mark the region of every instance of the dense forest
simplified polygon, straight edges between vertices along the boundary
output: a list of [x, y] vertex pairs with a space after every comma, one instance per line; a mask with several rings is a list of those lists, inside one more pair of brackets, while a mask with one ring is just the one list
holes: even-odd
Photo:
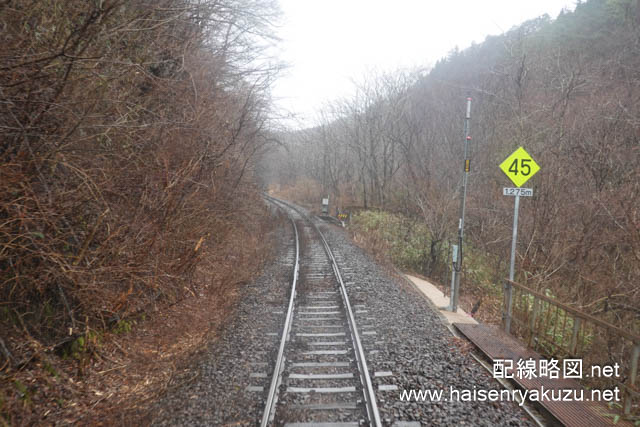
[[375, 210], [393, 215], [371, 216], [364, 229], [383, 229], [382, 222], [394, 222], [402, 248], [412, 244], [414, 230], [425, 231], [406, 266], [447, 284], [450, 243], [455, 241], [463, 171], [464, 121], [467, 96], [473, 99], [470, 127], [471, 169], [467, 199], [466, 242], [467, 263], [464, 267], [463, 291], [476, 288], [478, 303], [483, 299], [482, 283], [499, 290], [501, 281], [507, 276], [513, 212], [513, 198], [502, 197], [502, 188], [512, 184], [497, 166], [518, 147], [522, 145], [542, 168], [526, 185], [534, 189], [534, 196], [521, 202], [516, 280], [625, 328], [640, 330], [640, 167], [640, 8], [635, 0], [591, 0], [578, 3], [574, 12], [562, 12], [555, 20], [543, 15], [461, 51], [457, 48], [427, 71], [389, 73], [372, 76], [357, 87], [356, 95], [327, 107], [316, 127], [282, 135], [287, 144], [270, 159], [276, 166], [264, 174], [275, 190], [298, 201], [318, 205], [321, 195], [329, 195], [336, 211]]
[[82, 409], [70, 402], [78, 383], [63, 376], [77, 369], [64, 365], [76, 360], [80, 376], [97, 360], [107, 360], [97, 354], [105, 333], [128, 331], [139, 314], [150, 314], [188, 296], [229, 287], [246, 277], [243, 267], [255, 269], [255, 256], [261, 245], [251, 237], [263, 232], [265, 214], [254, 175], [256, 160], [270, 142], [266, 131], [270, 108], [269, 88], [278, 71], [278, 64], [266, 55], [274, 40], [273, 25], [279, 13], [276, 3], [268, 0], [213, 1], [171, 0], [107, 0], [85, 1], [49, 0], [0, 1], [0, 243], [0, 422], [31, 423], [41, 402], [48, 406], [46, 414], [67, 410], [79, 417]]

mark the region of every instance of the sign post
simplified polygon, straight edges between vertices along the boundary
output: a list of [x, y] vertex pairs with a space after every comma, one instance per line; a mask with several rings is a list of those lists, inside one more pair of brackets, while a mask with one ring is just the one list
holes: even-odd
[[516, 150], [500, 164], [500, 168], [511, 180], [518, 188], [503, 188], [503, 195], [511, 196], [515, 196], [511, 252], [510, 262], [509, 281], [504, 285], [506, 303], [505, 326], [505, 332], [510, 333], [512, 313], [512, 286], [510, 282], [514, 281], [515, 273], [515, 263], [518, 221], [519, 205], [520, 197], [525, 195], [529, 197], [533, 195], [533, 190], [526, 188], [519, 188], [531, 178], [540, 168], [530, 155], [521, 147]]

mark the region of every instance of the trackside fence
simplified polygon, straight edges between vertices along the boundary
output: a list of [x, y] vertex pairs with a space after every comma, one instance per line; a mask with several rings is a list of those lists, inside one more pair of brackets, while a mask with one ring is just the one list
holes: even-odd
[[[581, 359], [584, 373], [582, 380], [587, 387], [603, 389], [618, 388], [623, 399], [622, 409], [625, 415], [637, 414], [640, 395], [638, 384], [638, 366], [640, 355], [640, 336], [583, 312], [542, 293], [506, 279], [504, 287], [503, 322], [505, 331], [512, 334], [523, 341], [531, 348], [545, 356], [559, 359]], [[619, 375], [590, 375], [593, 373], [602, 374], [601, 366], [616, 366], [617, 363]]]

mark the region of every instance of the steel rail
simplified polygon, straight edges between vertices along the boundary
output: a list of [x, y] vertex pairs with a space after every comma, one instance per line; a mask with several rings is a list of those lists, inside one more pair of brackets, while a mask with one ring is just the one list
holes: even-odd
[[378, 427], [382, 426], [380, 415], [375, 396], [375, 393], [369, 373], [364, 352], [357, 329], [354, 315], [348, 297], [347, 292], [334, 256], [324, 236], [316, 225], [317, 224], [313, 224], [316, 231], [322, 240], [325, 250], [331, 261], [334, 273], [340, 285], [341, 292], [348, 316], [351, 331], [356, 352], [356, 356], [361, 376], [361, 380], [365, 391], [364, 395], [368, 414], [372, 426]]
[[[293, 317], [293, 312], [296, 290], [296, 286], [299, 268], [299, 237], [297, 227], [294, 220], [289, 215], [295, 234], [296, 250], [294, 272], [292, 281], [291, 294], [281, 340], [272, 379], [269, 390], [261, 423], [261, 427], [266, 427], [269, 423], [275, 414], [274, 410], [277, 400], [277, 390], [280, 384], [281, 376], [284, 366], [284, 349], [289, 336]], [[274, 199], [267, 196], [273, 202], [277, 204]]]
[[[364, 352], [357, 329], [355, 319], [347, 293], [346, 288], [341, 276], [337, 263], [329, 245], [324, 236], [315, 223], [311, 222], [314, 228], [320, 237], [327, 255], [330, 259], [335, 276], [340, 285], [341, 294], [348, 316], [349, 326], [353, 340], [358, 367], [364, 391], [364, 395], [367, 411], [371, 425], [377, 427], [382, 427], [380, 415], [375, 396], [375, 392], [373, 387]], [[303, 217], [307, 217], [298, 208], [286, 202], [267, 196], [268, 198], [280, 203], [299, 213]]]

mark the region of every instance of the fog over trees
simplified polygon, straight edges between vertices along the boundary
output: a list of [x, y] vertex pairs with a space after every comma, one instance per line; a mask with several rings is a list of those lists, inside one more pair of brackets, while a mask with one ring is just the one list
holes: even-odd
[[[462, 287], [481, 303], [484, 292], [499, 295], [508, 267], [514, 198], [502, 197], [502, 188], [511, 184], [497, 165], [522, 145], [542, 168], [527, 184], [535, 194], [521, 200], [517, 255], [517, 281], [616, 325], [640, 333], [640, 0], [587, 0], [553, 20], [544, 15], [461, 51], [456, 49], [428, 70], [373, 74], [359, 84], [354, 96], [327, 105], [314, 128], [276, 132], [270, 89], [282, 66], [272, 56], [279, 13], [277, 0], [0, 0], [0, 383], [0, 424], [26, 424], [71, 422], [102, 408], [122, 409], [122, 401], [152, 402], [160, 383], [169, 386], [180, 362], [194, 355], [243, 295], [239, 286], [259, 274], [278, 240], [271, 231], [285, 219], [269, 211], [261, 192], [267, 189], [294, 202], [318, 206], [323, 196], [330, 196], [333, 211], [393, 216], [403, 251], [411, 251], [406, 267], [444, 284], [449, 279], [451, 243], [455, 242], [463, 171], [464, 118], [467, 96], [472, 98], [470, 179], [468, 188]], [[153, 319], [137, 337], [170, 341], [172, 356], [132, 338], [126, 352], [120, 344], [135, 323]], [[201, 333], [202, 343], [177, 327], [171, 333], [158, 319], [165, 315], [169, 325], [186, 325]], [[137, 373], [144, 359], [148, 375], [162, 358], [165, 368], [151, 382]], [[151, 392], [144, 400], [126, 393]]]
[[[467, 202], [466, 243], [487, 256], [497, 284], [507, 275], [513, 213], [513, 198], [502, 197], [502, 187], [512, 186], [498, 166], [518, 146], [523, 146], [542, 168], [525, 186], [534, 188], [534, 197], [521, 200], [517, 256], [517, 280], [537, 290], [547, 290], [555, 296], [614, 323], [638, 330], [640, 314], [640, 110], [640, 6], [633, 0], [592, 0], [579, 3], [574, 12], [564, 12], [554, 21], [546, 15], [523, 23], [500, 36], [493, 36], [462, 51], [455, 50], [428, 71], [404, 72], [373, 75], [358, 87], [355, 95], [326, 107], [317, 127], [279, 135], [284, 145], [267, 159], [263, 176], [272, 187], [300, 201], [317, 204], [321, 195], [329, 195], [338, 211], [373, 208], [402, 214], [408, 231], [416, 223], [429, 229], [419, 270], [428, 276], [447, 277], [449, 245], [456, 233], [463, 163], [463, 123], [466, 97], [473, 97], [471, 126], [471, 171]], [[462, 281], [472, 281], [475, 273], [467, 270]]]

